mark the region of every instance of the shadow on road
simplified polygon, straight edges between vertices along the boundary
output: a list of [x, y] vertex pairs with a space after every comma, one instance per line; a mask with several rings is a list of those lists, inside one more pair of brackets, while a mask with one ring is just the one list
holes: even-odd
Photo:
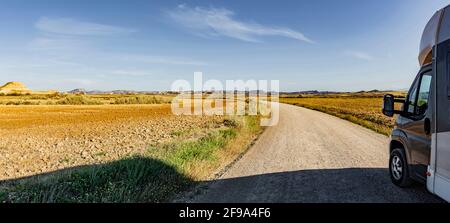
[[265, 174], [235, 178], [226, 179], [222, 179], [206, 183], [203, 189], [199, 189], [194, 193], [201, 194], [194, 197], [187, 196], [185, 201], [192, 202], [280, 202], [305, 202], [309, 203], [334, 202], [362, 202], [367, 203], [378, 202], [443, 202], [439, 198], [427, 192], [424, 185], [416, 184], [409, 188], [401, 188], [397, 187], [391, 183], [387, 169], [381, 168], [350, 168], [346, 169], [331, 169], [309, 170]]
[[206, 202], [219, 203], [228, 202], [232, 203], [249, 202], [278, 202], [283, 203], [300, 202], [304, 203], [341, 202], [443, 202], [439, 198], [427, 192], [425, 186], [417, 184], [410, 188], [399, 188], [393, 185], [390, 181], [387, 168], [359, 168], [304, 170], [289, 172], [284, 172], [215, 180], [204, 182], [195, 182], [172, 167], [158, 160], [140, 157], [134, 157], [99, 165], [81, 166], [33, 176], [24, 178], [0, 181], [0, 201], [7, 202], [140, 202], [157, 202], [166, 201], [175, 194], [186, 189], [191, 185], [199, 185], [188, 192], [182, 194], [175, 202]]

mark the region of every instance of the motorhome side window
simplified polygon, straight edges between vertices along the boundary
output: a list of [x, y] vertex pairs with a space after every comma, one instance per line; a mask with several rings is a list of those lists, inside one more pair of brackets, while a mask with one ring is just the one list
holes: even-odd
[[411, 90], [409, 94], [408, 101], [408, 106], [407, 110], [410, 115], [423, 115], [427, 111], [428, 107], [430, 92], [432, 76], [431, 76], [430, 72], [428, 72], [421, 75], [420, 79], [418, 79]]
[[426, 114], [425, 113], [428, 108], [429, 97], [430, 93], [431, 83], [432, 78], [430, 74], [431, 73], [425, 73], [421, 78], [420, 85], [417, 102], [415, 114], [420, 115]]
[[407, 110], [408, 114], [414, 114], [415, 104], [416, 97], [417, 93], [417, 80], [416, 80], [413, 85], [409, 93], [408, 97], [407, 106]]

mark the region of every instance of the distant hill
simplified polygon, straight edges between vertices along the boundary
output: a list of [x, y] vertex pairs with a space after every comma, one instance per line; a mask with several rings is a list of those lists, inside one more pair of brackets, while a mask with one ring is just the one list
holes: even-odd
[[23, 84], [19, 82], [9, 82], [4, 85], [0, 87], [0, 94], [29, 94], [33, 92], [29, 89]]
[[86, 94], [86, 90], [82, 88], [78, 88], [73, 90], [67, 92], [67, 93], [74, 94]]
[[89, 95], [102, 94], [115, 94], [119, 95], [134, 94], [154, 94], [163, 93], [159, 91], [142, 91], [124, 90], [114, 90], [110, 91], [92, 90], [87, 90], [82, 88], [78, 88], [70, 91], [65, 92], [71, 94], [85, 94]]
[[310, 90], [306, 91], [302, 91], [290, 92], [280, 92], [280, 94], [302, 94], [311, 95], [315, 95], [332, 94], [341, 93], [343, 92], [327, 91]]
[[403, 92], [408, 90], [409, 89], [403, 90], [405, 89], [395, 90], [382, 90], [375, 89], [371, 90], [364, 90], [352, 92], [348, 91], [324, 91], [312, 90], [304, 91], [284, 92], [280, 92], [280, 94], [291, 95], [289, 94], [296, 95], [319, 95], [338, 94], [379, 94], [395, 92]]

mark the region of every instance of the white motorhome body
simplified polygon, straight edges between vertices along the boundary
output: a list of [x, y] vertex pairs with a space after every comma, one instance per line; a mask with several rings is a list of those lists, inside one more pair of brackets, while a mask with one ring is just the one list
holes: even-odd
[[432, 111], [432, 116], [431, 125], [432, 129], [431, 133], [431, 146], [430, 161], [427, 174], [427, 187], [429, 191], [439, 196], [447, 201], [450, 201], [450, 5], [445, 8], [440, 10], [431, 18], [424, 31], [422, 38], [420, 49], [419, 62], [422, 67], [431, 63], [433, 76], [432, 87], [430, 97], [430, 107]]

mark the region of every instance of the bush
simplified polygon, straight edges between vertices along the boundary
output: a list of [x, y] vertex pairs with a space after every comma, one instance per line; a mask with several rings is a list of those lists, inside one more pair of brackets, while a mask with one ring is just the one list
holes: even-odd
[[157, 104], [168, 103], [162, 99], [162, 98], [154, 96], [143, 95], [141, 96], [136, 96], [116, 98], [114, 102], [111, 103], [113, 104]]
[[30, 99], [35, 100], [40, 100], [55, 99], [59, 99], [63, 97], [64, 96], [60, 93], [56, 92], [57, 93], [46, 94], [36, 95], [32, 95], [31, 94]]
[[86, 96], [80, 95], [69, 95], [57, 101], [56, 104], [61, 105], [97, 105], [104, 104], [99, 101], [88, 98]]
[[1, 103], [3, 104], [10, 105], [39, 105], [39, 102], [35, 102], [26, 100], [22, 100], [18, 101], [9, 101], [5, 103]]
[[17, 92], [14, 92], [6, 94], [8, 96], [22, 96], [23, 94]]

